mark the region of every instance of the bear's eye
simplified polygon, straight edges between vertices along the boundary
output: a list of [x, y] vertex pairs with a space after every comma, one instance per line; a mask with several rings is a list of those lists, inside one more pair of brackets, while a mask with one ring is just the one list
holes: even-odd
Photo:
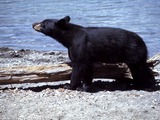
[[41, 25], [42, 29], [45, 29], [45, 25], [42, 23]]

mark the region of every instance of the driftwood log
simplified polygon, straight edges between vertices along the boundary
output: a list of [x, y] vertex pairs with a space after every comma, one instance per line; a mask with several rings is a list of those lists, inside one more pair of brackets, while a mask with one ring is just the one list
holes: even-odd
[[[49, 66], [24, 66], [0, 68], [0, 85], [9, 84], [30, 83], [47, 82], [51, 82], [60, 81], [69, 80], [71, 76], [72, 68], [68, 63], [63, 63], [65, 64], [61, 64]], [[128, 78], [132, 78], [132, 77], [128, 68], [126, 64], [123, 63], [111, 64], [98, 63], [94, 65], [94, 78], [110, 78], [115, 79]], [[147, 62], [150, 68], [153, 70], [153, 69], [156, 65], [160, 64], [160, 54], [154, 56], [150, 59]]]

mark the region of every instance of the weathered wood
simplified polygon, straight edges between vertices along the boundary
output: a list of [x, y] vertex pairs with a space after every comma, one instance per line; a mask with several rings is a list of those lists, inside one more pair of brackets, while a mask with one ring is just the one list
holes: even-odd
[[[61, 81], [65, 80], [69, 80], [71, 76], [72, 68], [69, 64], [65, 64], [66, 63], [62, 64], [49, 66], [24, 66], [0, 68], [0, 84], [10, 84], [29, 83], [48, 82]], [[131, 78], [131, 75], [129, 70], [126, 64], [108, 64], [100, 63], [94, 65], [94, 78], [111, 78], [115, 79], [126, 78]], [[148, 60], [148, 65], [152, 68], [160, 63], [160, 54], [157, 55]]]
[[[67, 64], [59, 64], [61, 65], [46, 66], [42, 66], [22, 67], [4, 68], [2, 69], [1, 67], [0, 78], [0, 84], [7, 84], [24, 83], [28, 83], [47, 82], [51, 82], [58, 81], [69, 80], [71, 76], [72, 68]], [[95, 72], [94, 78], [120, 78], [124, 77], [124, 76], [126, 69], [124, 65], [114, 64], [109, 65], [105, 64], [97, 64], [95, 65], [94, 74]]]
[[69, 65], [65, 64], [59, 64], [61, 65], [45, 66], [29, 66], [23, 67], [25, 66], [6, 68], [1, 68], [0, 71], [0, 84], [11, 84], [26, 83], [30, 83], [47, 82], [51, 82], [55, 81], [66, 80], [70, 78], [70, 76], [72, 69]]
[[155, 55], [154, 56], [147, 60], [148, 66], [150, 67], [154, 67], [158, 65], [159, 63], [160, 65], [160, 53]]

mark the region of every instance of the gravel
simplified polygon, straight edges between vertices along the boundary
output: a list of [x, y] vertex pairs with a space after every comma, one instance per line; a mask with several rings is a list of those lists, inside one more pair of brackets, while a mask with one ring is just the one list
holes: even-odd
[[[0, 85], [0, 120], [160, 120], [160, 86], [158, 85], [156, 89], [154, 91], [140, 90], [131, 90], [123, 89], [123, 85], [119, 84], [118, 88], [113, 79], [101, 80], [95, 80], [94, 84], [96, 84], [99, 88], [98, 92], [90, 93], [78, 91], [74, 91], [63, 89], [63, 85], [68, 83], [70, 81], [49, 83], [26, 84], [4, 85]], [[50, 65], [69, 61], [68, 57], [66, 52], [53, 51], [49, 52], [43, 52], [27, 50], [14, 50], [7, 48], [0, 48], [0, 67], [20, 66], [41, 65]], [[157, 76], [156, 79], [157, 83], [159, 84], [160, 80], [160, 76]], [[156, 66], [156, 71], [159, 71], [160, 66]]]

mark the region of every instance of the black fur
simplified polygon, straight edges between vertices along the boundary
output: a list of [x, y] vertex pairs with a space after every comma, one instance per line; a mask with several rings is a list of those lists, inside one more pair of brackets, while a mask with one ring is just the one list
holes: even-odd
[[[83, 87], [86, 92], [90, 88], [92, 83], [93, 70], [93, 63], [98, 62], [111, 63], [122, 62], [126, 63], [129, 67], [131, 71], [133, 78], [135, 82], [134, 86], [141, 88], [149, 88], [154, 86], [155, 82], [154, 77], [146, 63], [147, 57], [147, 48], [141, 37], [139, 37], [136, 33], [121, 29], [117, 28], [101, 27], [83, 27], [75, 24], [69, 23], [71, 17], [67, 16], [60, 20], [54, 19], [48, 19], [41, 22], [33, 24], [33, 28], [38, 31], [43, 33], [48, 36], [52, 37], [65, 46], [68, 50], [69, 56], [73, 64], [73, 70], [71, 78], [71, 83], [70, 88], [75, 89], [83, 83]], [[35, 27], [39, 24], [39, 28]]]

